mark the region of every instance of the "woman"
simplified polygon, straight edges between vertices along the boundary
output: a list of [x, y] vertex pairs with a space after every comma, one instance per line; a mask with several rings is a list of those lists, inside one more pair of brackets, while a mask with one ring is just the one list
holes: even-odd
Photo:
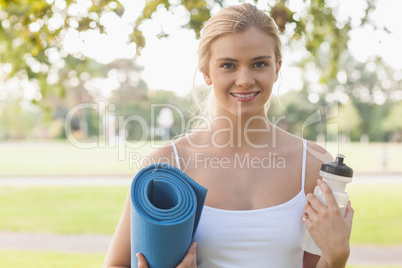
[[[171, 145], [154, 151], [148, 156], [156, 160], [175, 155], [170, 164], [179, 168], [209, 191], [194, 241], [179, 267], [335, 267], [345, 267], [350, 252], [349, 243], [353, 214], [353, 210], [349, 203], [345, 217], [341, 214], [331, 190], [319, 177], [319, 170], [323, 161], [331, 161], [332, 157], [323, 149], [313, 143], [307, 142], [274, 126], [266, 116], [268, 102], [282, 64], [281, 45], [276, 25], [270, 17], [249, 3], [223, 9], [209, 20], [203, 30], [199, 48], [199, 68], [207, 85], [212, 86], [209, 105], [209, 118], [201, 127], [174, 141]], [[128, 195], [122, 216], [111, 244], [104, 267], [130, 267], [129, 216], [130, 196]], [[322, 251], [321, 257], [302, 251], [303, 223]], [[317, 183], [323, 189], [329, 206], [323, 206], [317, 198], [311, 194]], [[139, 267], [147, 267], [146, 259], [138, 252]], [[311, 151], [317, 152], [312, 156]]]

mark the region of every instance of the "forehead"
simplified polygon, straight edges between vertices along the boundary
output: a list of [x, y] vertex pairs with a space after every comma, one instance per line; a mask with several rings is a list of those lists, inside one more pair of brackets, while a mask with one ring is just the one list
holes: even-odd
[[274, 42], [273, 38], [266, 34], [254, 28], [251, 28], [243, 32], [226, 34], [220, 37], [211, 44], [210, 53], [211, 51], [211, 60], [223, 57], [224, 58], [228, 57], [237, 59], [250, 57], [252, 58], [264, 55], [267, 56], [272, 56], [274, 59]]

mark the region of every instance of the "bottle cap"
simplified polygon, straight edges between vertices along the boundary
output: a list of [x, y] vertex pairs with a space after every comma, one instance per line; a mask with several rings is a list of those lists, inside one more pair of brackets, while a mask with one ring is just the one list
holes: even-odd
[[353, 169], [343, 163], [344, 161], [345, 156], [341, 154], [337, 154], [335, 161], [327, 162], [323, 163], [321, 167], [321, 170], [328, 173], [340, 176], [347, 177], [353, 177]]

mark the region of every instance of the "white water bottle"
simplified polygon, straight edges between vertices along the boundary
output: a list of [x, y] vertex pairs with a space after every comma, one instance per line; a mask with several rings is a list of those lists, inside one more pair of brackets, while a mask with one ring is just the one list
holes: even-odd
[[[353, 170], [349, 167], [343, 163], [345, 156], [340, 154], [338, 154], [334, 162], [326, 162], [322, 164], [321, 169], [319, 174], [332, 190], [336, 200], [338, 204], [343, 215], [345, 215], [346, 209], [348, 202], [349, 198], [349, 194], [345, 191], [346, 185], [352, 181], [353, 174]], [[320, 249], [315, 243], [311, 237], [307, 229], [304, 226], [305, 231], [302, 243], [302, 248], [306, 251], [313, 254], [318, 255], [322, 253]], [[319, 186], [316, 186], [314, 190], [314, 194], [326, 207], [327, 203], [325, 199], [324, 194]]]

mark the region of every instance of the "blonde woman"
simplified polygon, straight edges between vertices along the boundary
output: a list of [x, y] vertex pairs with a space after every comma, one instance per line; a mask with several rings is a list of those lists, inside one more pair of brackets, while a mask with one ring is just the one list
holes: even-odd
[[[149, 156], [156, 161], [174, 156], [170, 164], [179, 168], [198, 183], [209, 190], [194, 241], [179, 267], [273, 267], [277, 268], [310, 267], [345, 267], [350, 252], [349, 241], [352, 225], [353, 211], [349, 202], [345, 217], [341, 214], [330, 188], [320, 180], [319, 171], [322, 162], [333, 160], [326, 151], [315, 144], [301, 139], [278, 128], [268, 120], [266, 113], [273, 86], [277, 80], [282, 63], [281, 46], [277, 26], [267, 14], [250, 4], [243, 4], [223, 9], [210, 19], [203, 29], [198, 51], [199, 67], [206, 84], [212, 87], [208, 105], [208, 116], [198, 128], [180, 138], [173, 141], [171, 145], [153, 151]], [[130, 267], [130, 221], [129, 216], [130, 198], [128, 194], [122, 217], [117, 228], [105, 261], [105, 267]], [[301, 244], [304, 228], [304, 224], [322, 251], [321, 257], [303, 251]], [[329, 206], [322, 205], [312, 192], [317, 183], [323, 189]], [[138, 267], [148, 267], [145, 257], [138, 252]]]

